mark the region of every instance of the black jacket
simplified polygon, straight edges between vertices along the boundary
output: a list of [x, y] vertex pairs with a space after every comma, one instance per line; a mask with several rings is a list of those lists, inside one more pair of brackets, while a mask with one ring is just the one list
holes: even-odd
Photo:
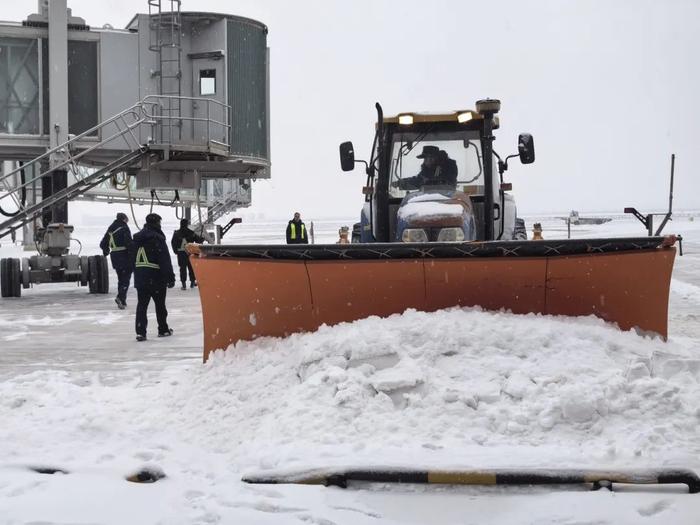
[[308, 244], [308, 233], [306, 229], [305, 225], [303, 221], [298, 221], [290, 220], [287, 227], [286, 232], [286, 240], [287, 244]]
[[144, 228], [133, 236], [132, 253], [135, 267], [134, 274], [134, 286], [138, 288], [166, 286], [175, 282], [175, 278], [165, 236], [159, 227], [149, 224], [145, 224]]
[[190, 229], [185, 227], [174, 231], [171, 241], [171, 244], [173, 251], [176, 255], [180, 252], [185, 252], [185, 244], [190, 243], [204, 243], [204, 238], [196, 234]]
[[132, 242], [132, 237], [128, 224], [120, 220], [115, 220], [108, 228], [100, 243], [100, 247], [105, 256], [110, 255], [112, 265], [115, 270], [124, 270], [133, 268], [133, 259], [129, 255]]

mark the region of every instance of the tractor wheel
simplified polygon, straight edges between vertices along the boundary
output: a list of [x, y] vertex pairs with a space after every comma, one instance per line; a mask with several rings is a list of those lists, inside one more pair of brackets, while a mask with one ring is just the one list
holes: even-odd
[[21, 258], [21, 272], [22, 288], [26, 289], [30, 288], [31, 284], [30, 262], [28, 258]]
[[93, 294], [98, 293], [97, 291], [99, 280], [98, 273], [98, 269], [97, 256], [88, 256], [88, 279], [89, 293]]
[[515, 226], [513, 234], [513, 240], [527, 240], [527, 232], [524, 220], [525, 219], [517, 218], [515, 220]]
[[109, 267], [105, 256], [96, 256], [98, 268], [99, 282], [97, 293], [104, 294], [109, 294]]
[[351, 243], [359, 243], [361, 240], [361, 223], [355, 223], [353, 226], [351, 237]]
[[83, 286], [87, 286], [89, 283], [89, 275], [88, 256], [80, 256], [80, 268], [81, 272], [80, 285]]

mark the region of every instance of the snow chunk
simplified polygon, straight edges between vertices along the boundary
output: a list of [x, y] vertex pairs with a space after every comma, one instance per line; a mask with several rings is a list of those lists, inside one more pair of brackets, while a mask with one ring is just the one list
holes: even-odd
[[402, 206], [398, 212], [398, 218], [405, 221], [410, 221], [418, 219], [426, 219], [438, 217], [461, 217], [465, 209], [459, 204], [452, 204], [430, 201], [418, 202], [410, 201]]

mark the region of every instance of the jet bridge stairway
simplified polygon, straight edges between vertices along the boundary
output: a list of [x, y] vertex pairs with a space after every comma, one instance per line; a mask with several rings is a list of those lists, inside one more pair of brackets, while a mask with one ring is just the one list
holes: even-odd
[[[4, 211], [0, 220], [0, 238], [10, 235], [24, 225], [37, 219], [45, 209], [61, 204], [76, 198], [120, 172], [137, 173], [139, 169], [195, 170], [200, 166], [204, 171], [213, 170], [212, 176], [228, 177], [227, 167], [232, 164], [228, 139], [230, 128], [228, 118], [230, 107], [217, 101], [178, 96], [179, 103], [187, 102], [217, 105], [221, 120], [209, 117], [213, 113], [207, 109], [207, 118], [179, 116], [176, 123], [171, 122], [176, 118], [162, 111], [164, 104], [172, 104], [170, 96], [152, 95], [92, 128], [47, 151], [19, 167], [0, 176], [0, 210]], [[71, 171], [74, 182], [37, 203], [27, 205], [24, 198], [27, 192], [46, 177], [54, 177], [56, 171]], [[153, 137], [162, 136], [159, 129], [166, 125], [191, 126], [193, 136], [175, 143], [154, 143]], [[221, 215], [230, 209], [230, 200], [224, 197], [212, 212]], [[78, 165], [96, 165], [95, 171], [79, 170]], [[25, 181], [24, 173], [39, 173]], [[21, 182], [12, 184], [20, 175]]]

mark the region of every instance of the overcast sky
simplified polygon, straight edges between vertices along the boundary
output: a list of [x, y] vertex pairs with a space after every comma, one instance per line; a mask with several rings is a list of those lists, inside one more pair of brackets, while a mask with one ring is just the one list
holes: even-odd
[[[563, 210], [618, 211], [631, 204], [645, 211], [666, 207], [671, 152], [677, 154], [675, 203], [678, 209], [700, 209], [700, 155], [700, 0], [621, 1], [503, 1], [315, 0], [182, 0], [182, 10], [224, 12], [258, 19], [269, 26], [268, 44], [271, 50], [271, 100], [272, 180], [254, 185], [254, 210], [270, 217], [286, 216], [298, 208], [306, 218], [359, 216], [363, 170], [343, 174], [339, 168], [338, 143], [353, 140], [358, 157], [368, 157], [373, 133], [375, 100], [381, 102], [387, 114], [416, 110], [443, 111], [473, 107], [478, 98], [501, 98], [501, 125], [495, 145], [504, 154], [515, 152], [518, 132], [533, 133], [538, 160], [527, 167], [514, 162], [508, 173], [521, 214]], [[123, 27], [136, 12], [147, 12], [147, 0], [68, 0], [68, 5], [90, 25]], [[36, 9], [36, 0], [3, 1], [2, 19], [21, 20]]]

